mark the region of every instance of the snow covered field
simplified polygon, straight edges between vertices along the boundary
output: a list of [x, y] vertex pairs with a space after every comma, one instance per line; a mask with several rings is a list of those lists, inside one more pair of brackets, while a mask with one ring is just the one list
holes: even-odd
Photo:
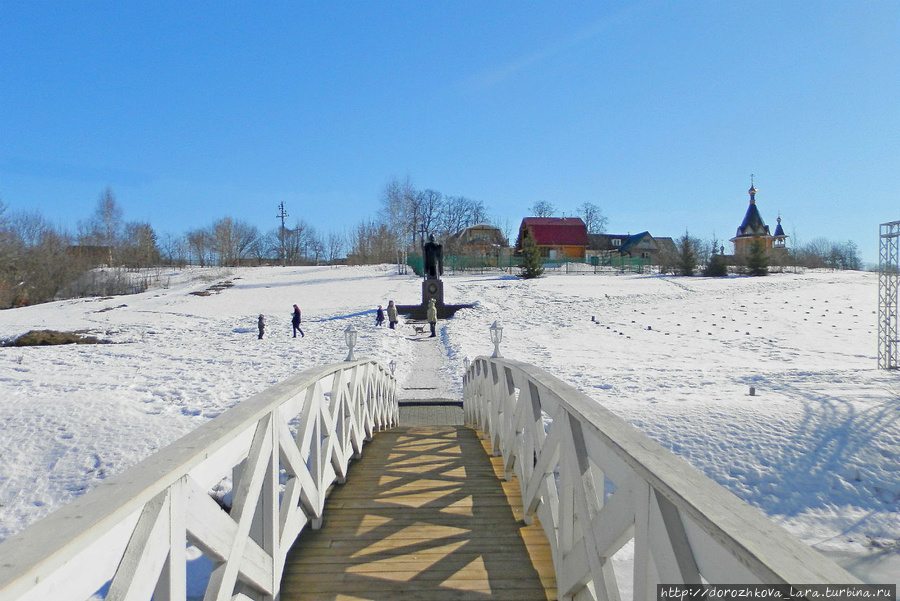
[[[767, 514], [810, 545], [832, 557], [866, 581], [900, 582], [900, 376], [876, 369], [877, 274], [856, 272], [810, 273], [721, 279], [602, 275], [553, 275], [526, 281], [502, 274], [445, 277], [445, 301], [477, 305], [438, 325], [444, 359], [440, 396], [460, 398], [463, 359], [492, 352], [487, 329], [496, 318], [504, 323], [503, 355], [542, 367], [585, 392]], [[84, 330], [119, 344], [0, 349], [0, 538], [6, 538], [242, 400], [303, 368], [342, 360], [347, 352], [341, 331], [352, 322], [362, 331], [356, 355], [397, 362], [401, 386], [411, 373], [417, 347], [411, 326], [374, 328], [376, 305], [415, 303], [420, 297], [420, 280], [413, 275], [397, 275], [395, 266], [290, 268], [192, 269], [163, 273], [158, 287], [140, 295], [67, 301], [0, 312], [0, 340], [34, 329]], [[303, 309], [305, 338], [290, 338], [290, 310], [295, 302]], [[262, 312], [269, 322], [265, 339], [257, 341], [256, 318]], [[224, 281], [232, 284], [206, 296], [194, 295]]]

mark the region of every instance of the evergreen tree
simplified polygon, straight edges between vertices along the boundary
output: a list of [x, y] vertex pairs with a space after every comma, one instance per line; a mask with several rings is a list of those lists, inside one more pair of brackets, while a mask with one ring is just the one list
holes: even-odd
[[728, 268], [723, 255], [718, 252], [718, 240], [713, 239], [711, 246], [711, 254], [709, 260], [703, 270], [703, 275], [706, 277], [725, 277], [728, 273]]
[[531, 235], [525, 235], [522, 244], [522, 249], [523, 261], [521, 267], [520, 277], [527, 279], [539, 277], [543, 273], [543, 269], [540, 251]]
[[687, 230], [684, 235], [675, 243], [678, 251], [677, 262], [678, 274], [685, 276], [693, 276], [697, 261], [697, 255], [698, 241], [690, 236]]
[[761, 276], [768, 275], [769, 258], [765, 248], [761, 240], [756, 240], [750, 245], [749, 253], [746, 260], [746, 264], [749, 275], [756, 276]]

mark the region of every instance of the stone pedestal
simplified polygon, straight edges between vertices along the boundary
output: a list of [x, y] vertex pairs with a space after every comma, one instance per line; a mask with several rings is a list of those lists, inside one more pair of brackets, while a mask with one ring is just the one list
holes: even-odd
[[439, 279], [425, 279], [422, 283], [422, 301], [420, 305], [397, 305], [398, 313], [408, 316], [411, 320], [424, 321], [426, 317], [429, 300], [433, 298], [435, 301], [438, 317], [440, 319], [446, 319], [452, 317], [457, 310], [465, 308], [472, 308], [474, 305], [446, 305], [444, 302], [444, 296], [443, 281]]
[[427, 307], [428, 303], [431, 299], [435, 299], [437, 307], [444, 304], [443, 285], [443, 281], [439, 279], [427, 279], [422, 281], [422, 306]]

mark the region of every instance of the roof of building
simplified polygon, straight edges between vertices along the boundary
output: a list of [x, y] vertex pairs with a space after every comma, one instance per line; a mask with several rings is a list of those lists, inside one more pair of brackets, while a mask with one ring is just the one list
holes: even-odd
[[[594, 250], [614, 250], [618, 251], [622, 242], [627, 239], [630, 235], [606, 234], [588, 234], [589, 244], [589, 249]], [[613, 243], [614, 240], [619, 240], [618, 244]]]
[[548, 218], [528, 217], [523, 219], [520, 230], [526, 227], [531, 230], [534, 240], [538, 245], [575, 246], [588, 246], [588, 237], [586, 225], [580, 218]]
[[777, 219], [777, 225], [775, 230], [774, 237], [787, 237], [785, 233], [781, 224], [781, 218], [780, 215]]
[[658, 247], [661, 252], [672, 253], [677, 252], [677, 246], [673, 238], [669, 237], [655, 237], [654, 240]]
[[467, 227], [460, 231], [462, 232], [470, 230], [483, 230], [487, 229], [492, 230], [501, 230], [498, 226], [485, 222], [481, 222]]
[[480, 223], [465, 228], [450, 237], [450, 239], [468, 245], [482, 246], [487, 245], [507, 245], [508, 243], [501, 229], [494, 225], [486, 223]]
[[589, 234], [590, 250], [611, 251], [623, 253], [637, 251], [668, 251], [675, 246], [671, 237], [654, 237], [647, 230], [638, 234]]
[[619, 250], [623, 253], [628, 252], [635, 248], [646, 238], [653, 240], [648, 231], [637, 234], [628, 236], [623, 242]]
[[743, 221], [737, 230], [736, 237], [757, 237], [770, 235], [769, 227], [763, 221], [756, 205], [755, 196], [757, 190], [752, 185], [749, 191], [750, 199], [750, 203]]

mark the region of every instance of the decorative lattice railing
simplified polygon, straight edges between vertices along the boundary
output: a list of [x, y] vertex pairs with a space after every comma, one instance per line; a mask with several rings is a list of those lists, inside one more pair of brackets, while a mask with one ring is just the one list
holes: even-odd
[[[860, 584], [857, 579], [792, 536], [768, 518], [584, 394], [539, 368], [513, 360], [479, 357], [469, 367], [464, 378], [464, 404], [467, 423], [482, 431], [496, 456], [503, 455], [507, 478], [518, 477], [527, 521], [539, 519], [551, 545], [560, 599], [595, 599], [619, 601], [621, 590], [631, 589], [636, 601], [656, 599], [658, 584], [753, 584], [776, 585], [823, 584]], [[620, 587], [621, 569], [614, 569], [616, 554], [633, 541], [633, 561], [621, 561], [632, 570]]]
[[187, 548], [190, 544], [212, 560], [213, 567], [204, 600], [277, 599], [287, 550], [305, 526], [320, 527], [328, 486], [346, 479], [349, 460], [359, 455], [375, 431], [397, 425], [396, 382], [379, 363], [363, 360], [308, 369], [240, 404], [0, 545], [0, 600], [82, 601], [103, 588], [108, 600], [183, 601], [186, 597]]

